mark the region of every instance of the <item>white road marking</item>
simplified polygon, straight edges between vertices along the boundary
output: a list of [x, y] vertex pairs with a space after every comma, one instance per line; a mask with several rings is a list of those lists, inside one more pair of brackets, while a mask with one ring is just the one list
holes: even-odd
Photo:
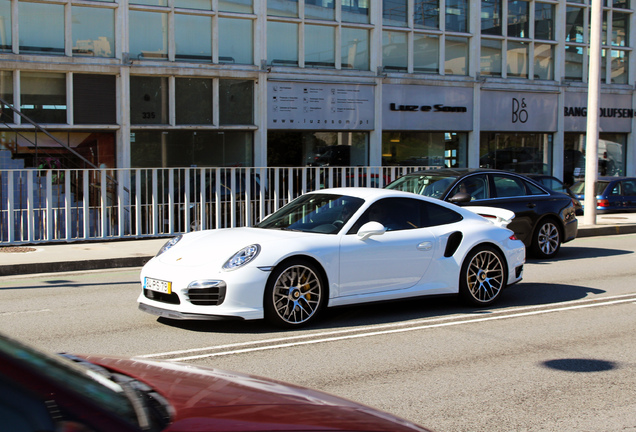
[[48, 309], [42, 309], [40, 310], [32, 310], [22, 311], [8, 312], [4, 312], [0, 313], [0, 316], [5, 316], [23, 314], [34, 313], [49, 312], [52, 310]]
[[[606, 306], [624, 303], [634, 303], [635, 294], [626, 294], [626, 295], [580, 300], [566, 303], [567, 306], [549, 307], [543, 306], [533, 306], [503, 311], [483, 311], [491, 315], [486, 317], [476, 317], [471, 314], [440, 318], [418, 320], [402, 323], [362, 327], [351, 330], [342, 330], [279, 338], [252, 341], [214, 346], [135, 356], [141, 358], [150, 358], [169, 357], [165, 360], [176, 361], [183, 361], [253, 352], [338, 341], [413, 331], [468, 324], [536, 315], [602, 306]], [[186, 354], [205, 352], [206, 353], [179, 357], [171, 357]]]

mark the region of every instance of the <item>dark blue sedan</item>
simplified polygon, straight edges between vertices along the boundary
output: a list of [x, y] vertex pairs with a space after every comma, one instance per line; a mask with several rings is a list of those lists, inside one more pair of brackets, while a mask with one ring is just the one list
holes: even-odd
[[[596, 184], [596, 191], [597, 213], [630, 212], [636, 212], [636, 177], [600, 177]], [[585, 181], [578, 181], [570, 188], [577, 198], [584, 206]]]

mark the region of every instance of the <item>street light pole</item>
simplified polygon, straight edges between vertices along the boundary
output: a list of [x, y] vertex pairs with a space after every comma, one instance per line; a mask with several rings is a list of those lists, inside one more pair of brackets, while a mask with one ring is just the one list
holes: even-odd
[[592, 0], [591, 5], [590, 43], [589, 60], [587, 116], [586, 148], [584, 218], [585, 225], [596, 225], [596, 184], [598, 173], [598, 146], [599, 132], [600, 72], [601, 50], [602, 0]]

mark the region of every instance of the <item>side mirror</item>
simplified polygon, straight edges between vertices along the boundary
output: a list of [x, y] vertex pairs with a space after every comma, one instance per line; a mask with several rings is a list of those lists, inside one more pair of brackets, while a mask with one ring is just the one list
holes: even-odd
[[465, 192], [459, 192], [449, 199], [448, 200], [449, 202], [457, 204], [458, 203], [463, 203], [470, 202], [472, 198], [471, 195]]
[[387, 228], [378, 222], [372, 221], [366, 223], [361, 227], [357, 233], [358, 239], [365, 240], [371, 236], [376, 235], [381, 235], [386, 232]]

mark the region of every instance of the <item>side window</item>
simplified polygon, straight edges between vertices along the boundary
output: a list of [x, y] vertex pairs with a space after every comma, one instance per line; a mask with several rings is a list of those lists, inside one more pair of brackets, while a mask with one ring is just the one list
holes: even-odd
[[461, 215], [451, 210], [441, 206], [416, 199], [402, 198], [386, 198], [371, 205], [354, 225], [347, 234], [355, 234], [360, 228], [364, 224], [371, 221], [379, 222], [387, 228], [387, 231], [395, 231], [415, 229], [457, 222], [463, 219]]
[[471, 195], [471, 200], [480, 200], [489, 198], [488, 177], [484, 174], [479, 174], [468, 177], [458, 183], [454, 188], [452, 192], [449, 196], [451, 197], [458, 193], [463, 192]]
[[423, 227], [438, 226], [458, 222], [464, 218], [458, 213], [445, 207], [431, 203], [422, 202], [421, 206], [422, 224]]
[[[531, 183], [526, 181], [522, 182], [524, 183], [530, 195], [544, 195], [547, 193], [546, 192], [542, 190], [542, 189]], [[553, 190], [559, 192], [566, 193], [564, 188], [559, 184], [556, 182], [552, 182], [552, 184], [548, 187]]]
[[617, 182], [612, 189], [611, 194], [612, 195], [622, 195], [622, 184], [621, 182]]
[[524, 196], [526, 195], [525, 188], [522, 180], [516, 178], [500, 175], [493, 175], [494, 185], [497, 197], [500, 198]]
[[624, 195], [629, 196], [636, 195], [636, 180], [626, 180], [624, 183]]

